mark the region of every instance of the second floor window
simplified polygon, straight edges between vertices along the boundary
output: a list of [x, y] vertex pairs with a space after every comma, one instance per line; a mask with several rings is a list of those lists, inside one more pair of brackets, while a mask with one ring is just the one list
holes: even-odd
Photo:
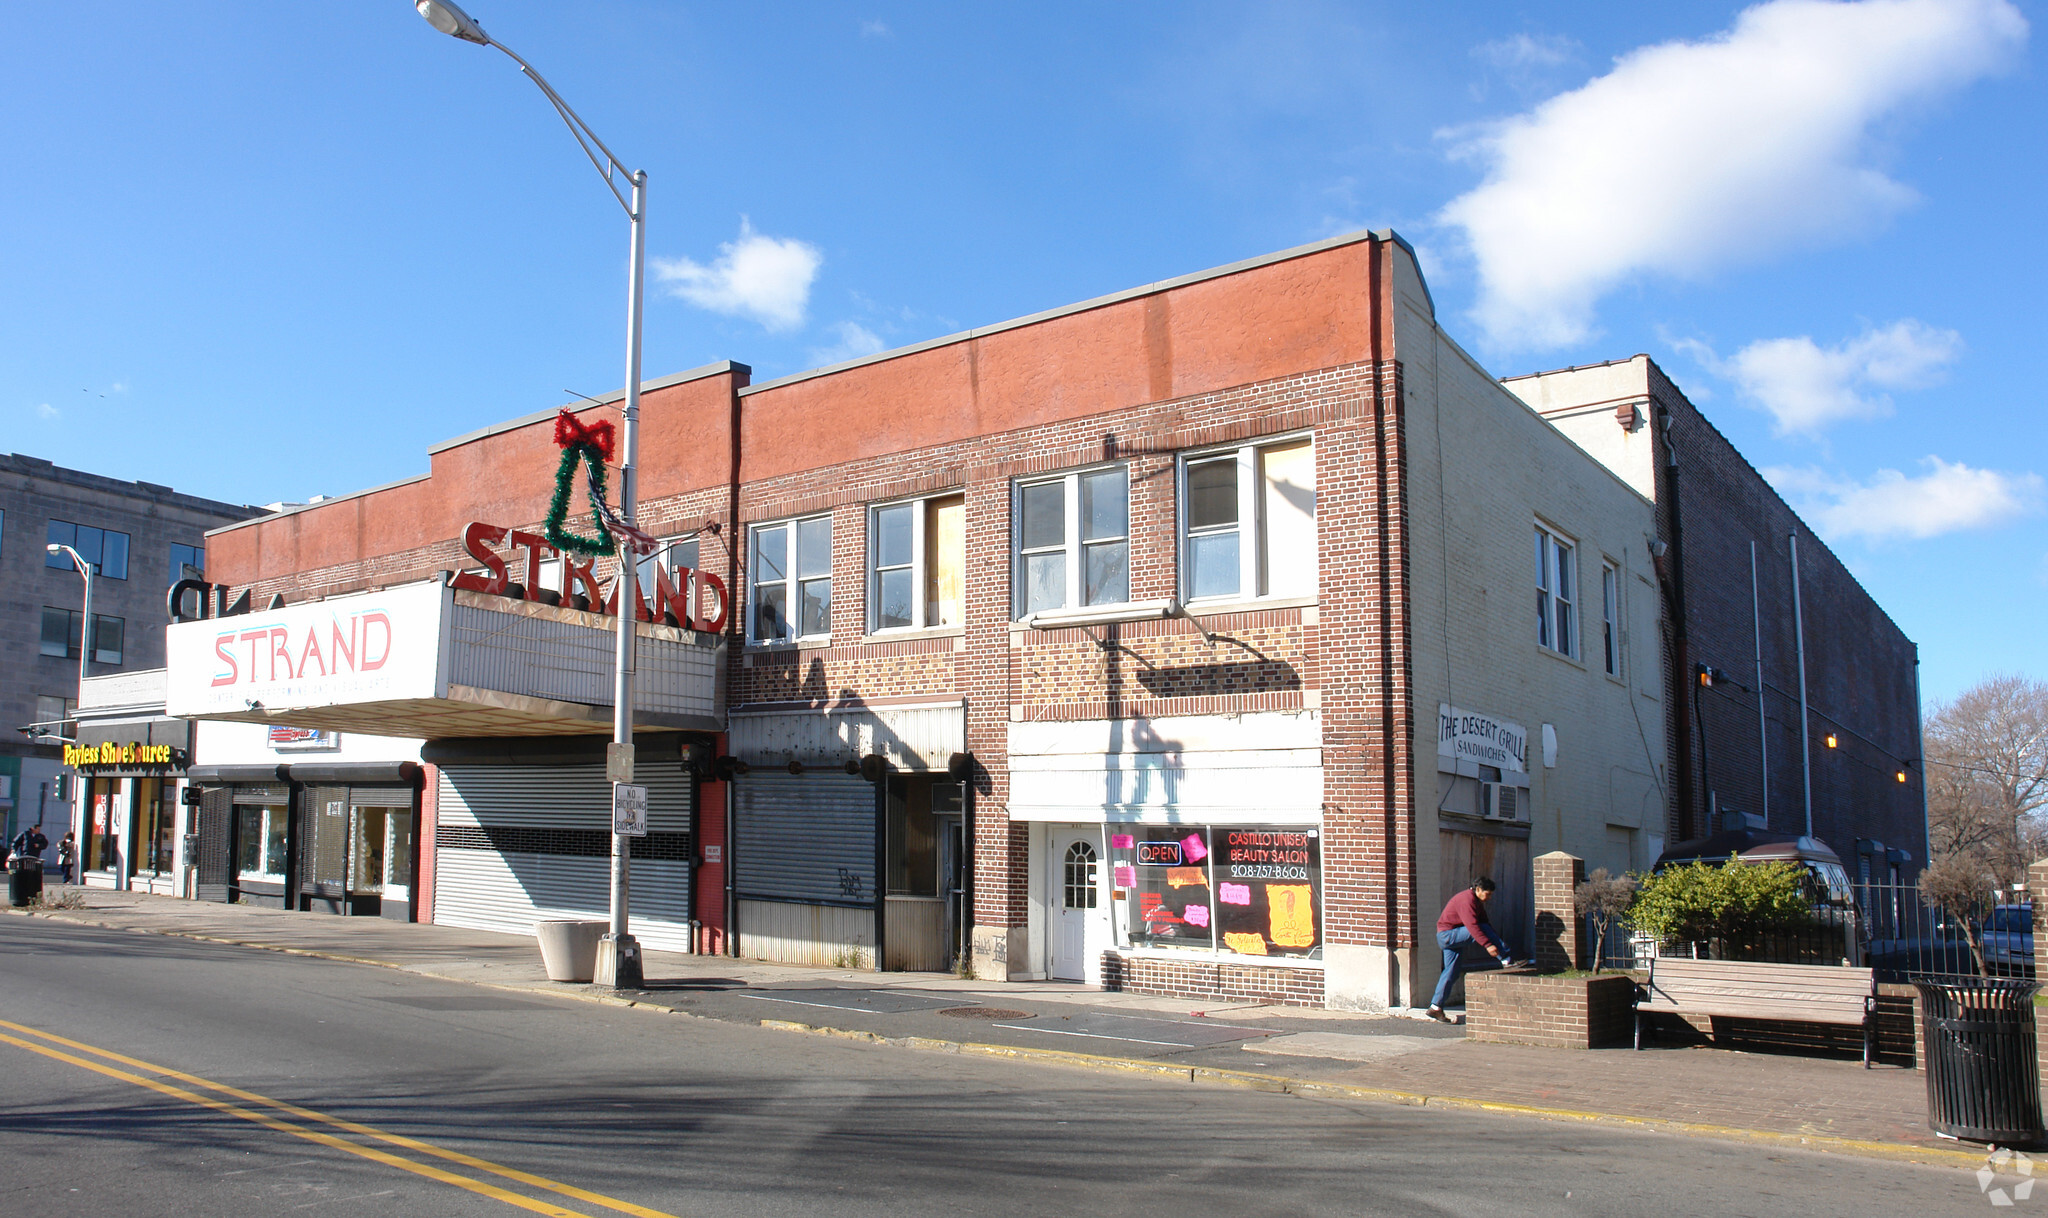
[[1185, 599], [1314, 596], [1318, 589], [1315, 458], [1312, 441], [1306, 438], [1190, 456], [1181, 467], [1185, 527], [1182, 536], [1183, 592]]
[[830, 635], [831, 571], [831, 517], [820, 516], [756, 526], [751, 531], [750, 640], [759, 643], [783, 642]]
[[1619, 607], [1619, 585], [1617, 569], [1611, 564], [1602, 563], [1602, 605], [1603, 611], [1602, 634], [1603, 671], [1610, 676], [1620, 676], [1620, 660], [1618, 627]]
[[1577, 654], [1575, 608], [1576, 604], [1575, 549], [1573, 543], [1539, 524], [1534, 527], [1537, 598], [1537, 632], [1539, 645], [1569, 657]]
[[870, 630], [958, 627], [964, 623], [965, 497], [954, 495], [875, 508], [870, 514]]
[[1072, 607], [1119, 604], [1130, 600], [1128, 478], [1125, 468], [1117, 467], [1018, 484], [1016, 504], [1015, 594], [1017, 616]]
[[[45, 606], [42, 611], [40, 655], [77, 660], [82, 639], [83, 616], [79, 611]], [[124, 619], [95, 614], [92, 662], [117, 665], [122, 663], [125, 626]]]
[[204, 579], [204, 547], [191, 546], [172, 542], [169, 547], [168, 580], [166, 585], [173, 585], [183, 579]]
[[[48, 524], [48, 543], [71, 546], [101, 577], [125, 580], [128, 574], [129, 534], [53, 519]], [[46, 566], [66, 570], [74, 569], [70, 558], [62, 553], [46, 554]]]

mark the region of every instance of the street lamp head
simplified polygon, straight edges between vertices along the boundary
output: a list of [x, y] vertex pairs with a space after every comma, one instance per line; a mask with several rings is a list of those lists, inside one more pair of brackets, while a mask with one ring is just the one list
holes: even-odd
[[489, 45], [491, 41], [477, 22], [450, 0], [416, 0], [416, 9], [434, 27], [444, 33], [462, 40], [481, 45]]
[[52, 555], [62, 554], [63, 548], [60, 544], [55, 543], [46, 544], [46, 552]]

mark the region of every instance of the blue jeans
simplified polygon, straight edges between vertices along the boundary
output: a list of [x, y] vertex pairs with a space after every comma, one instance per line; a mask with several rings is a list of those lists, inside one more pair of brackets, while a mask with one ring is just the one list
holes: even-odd
[[[1451, 987], [1465, 970], [1465, 948], [1477, 942], [1465, 926], [1458, 926], [1437, 932], [1437, 940], [1443, 952], [1443, 967], [1431, 1001], [1431, 1006], [1441, 1008]], [[1482, 923], [1481, 928], [1489, 941], [1502, 946], [1504, 956], [1507, 950], [1502, 938], [1490, 925]]]

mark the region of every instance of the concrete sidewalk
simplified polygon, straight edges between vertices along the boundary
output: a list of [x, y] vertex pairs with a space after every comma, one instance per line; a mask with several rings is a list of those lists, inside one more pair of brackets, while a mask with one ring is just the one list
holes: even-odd
[[994, 1055], [1300, 1093], [1305, 1096], [1506, 1111], [1558, 1119], [1621, 1122], [1698, 1135], [1975, 1167], [1986, 1151], [1935, 1136], [1926, 1125], [1925, 1076], [1895, 1065], [1864, 1070], [1857, 1060], [1749, 1053], [1698, 1047], [1580, 1051], [1469, 1042], [1459, 1030], [1412, 1018], [1110, 993], [1068, 983], [988, 983], [935, 974], [878, 974], [656, 952], [645, 954], [646, 989], [615, 994], [547, 980], [532, 938], [452, 927], [297, 913], [89, 888], [83, 910], [13, 910], [9, 913], [362, 963], [467, 983], [624, 1004], [690, 1016], [895, 1043], [909, 1048]]

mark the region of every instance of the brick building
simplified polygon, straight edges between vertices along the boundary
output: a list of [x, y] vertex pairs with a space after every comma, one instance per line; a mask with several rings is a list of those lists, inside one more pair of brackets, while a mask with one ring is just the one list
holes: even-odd
[[203, 569], [206, 530], [261, 514], [261, 509], [218, 502], [148, 482], [126, 481], [57, 466], [49, 461], [18, 454], [0, 455], [0, 643], [0, 723], [8, 729], [0, 739], [0, 805], [9, 838], [40, 815], [53, 844], [70, 828], [70, 807], [57, 792], [63, 765], [60, 744], [79, 696], [80, 648], [86, 644], [82, 579], [69, 559], [45, 553], [52, 541], [71, 546], [94, 565], [90, 672], [94, 677], [161, 667], [164, 661], [164, 597], [186, 568]]
[[[1657, 504], [1659, 534], [1670, 554], [1660, 568], [1666, 593], [1667, 725], [1675, 777], [1669, 824], [1674, 843], [1741, 826], [1819, 837], [1854, 869], [1869, 858], [1875, 878], [1885, 878], [1887, 848], [1912, 857], [1901, 878], [1909, 879], [1927, 857], [1916, 647], [1805, 523], [1646, 355], [1627, 360], [1507, 379], [1505, 385]], [[1727, 674], [1706, 689], [1696, 679], [1701, 665]]]
[[[1410, 250], [1396, 235], [1361, 232], [756, 386], [743, 364], [716, 364], [644, 387], [639, 523], [661, 539], [640, 637], [670, 678], [636, 687], [642, 781], [653, 783], [648, 877], [635, 864], [635, 932], [655, 945], [876, 968], [970, 968], [984, 979], [1062, 977], [1160, 992], [1246, 996], [1349, 1008], [1409, 1004], [1436, 979], [1433, 915], [1451, 891], [1493, 874], [1496, 923], [1524, 950], [1531, 940], [1530, 858], [1553, 850], [1647, 866], [1672, 830], [1671, 701], [1660, 634], [1658, 500], [1519, 401], [1444, 334]], [[608, 562], [567, 563], [539, 538], [558, 454], [548, 411], [437, 445], [428, 475], [217, 531], [209, 540], [216, 578], [291, 608], [173, 627], [172, 712], [412, 739], [427, 773], [415, 831], [422, 917], [505, 928], [604, 908], [601, 744], [609, 729]]]

